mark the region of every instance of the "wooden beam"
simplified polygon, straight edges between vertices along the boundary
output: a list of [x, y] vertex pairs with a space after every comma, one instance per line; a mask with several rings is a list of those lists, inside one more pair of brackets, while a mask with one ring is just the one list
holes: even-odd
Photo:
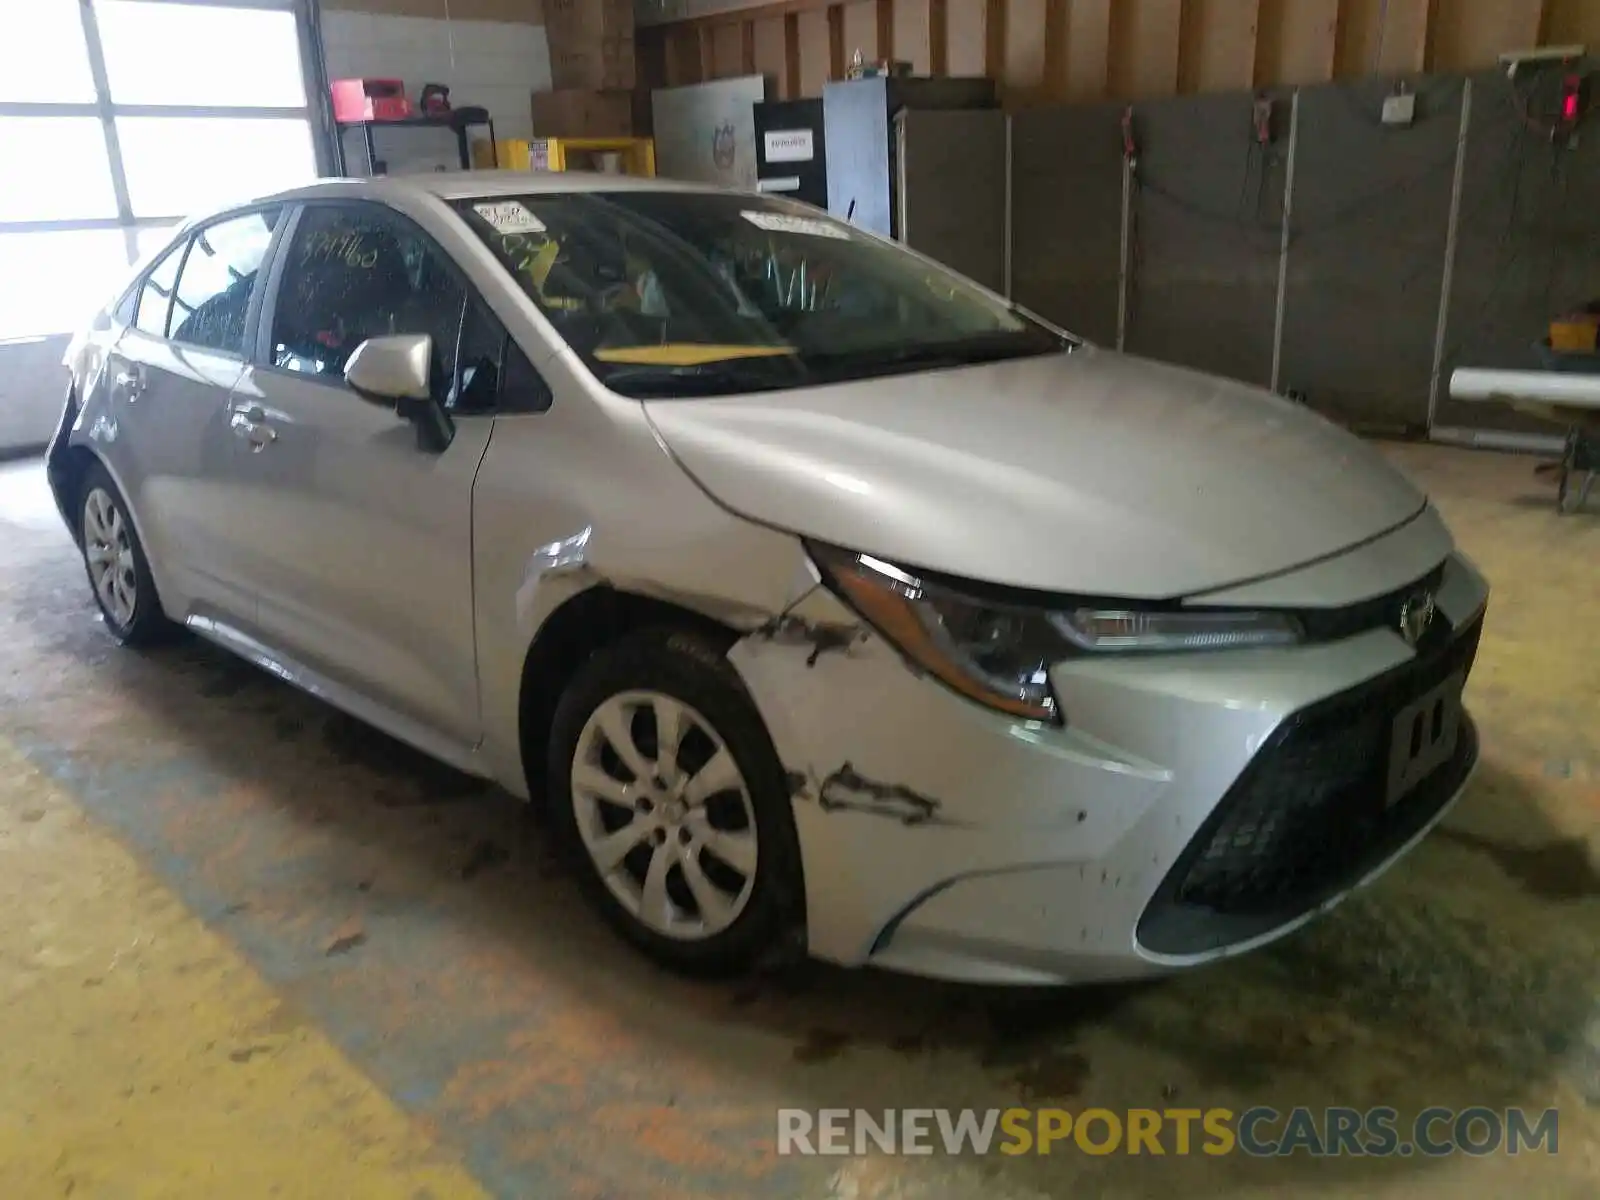
[[937, 76], [945, 76], [949, 74], [949, 35], [948, 0], [929, 0], [930, 74]]
[[798, 14], [789, 14], [784, 17], [785, 49], [785, 73], [783, 91], [785, 98], [790, 99], [800, 98], [803, 94], [802, 69], [798, 21]]
[[1251, 88], [1254, 83], [1261, 0], [1186, 0], [1183, 9], [1179, 54], [1179, 90], [1187, 93]]
[[1451, 0], [1447, 8], [1441, 5], [1434, 26], [1429, 63], [1430, 68], [1445, 71], [1468, 70], [1493, 64], [1502, 51], [1528, 48], [1537, 44], [1542, 19], [1541, 6], [1534, 0]]
[[1000, 82], [1004, 83], [1008, 16], [1008, 5], [1005, 0], [986, 0], [984, 23], [985, 36], [984, 73]]
[[916, 74], [928, 74], [931, 70], [931, 47], [928, 0], [894, 0], [892, 24], [892, 53], [884, 54], [880, 46], [880, 55], [911, 62]]
[[1047, 36], [1048, 17], [1047, 0], [1008, 0], [1004, 27], [1004, 57], [1001, 78], [1008, 99], [1020, 104], [1035, 103], [1046, 98], [1048, 41]]
[[1550, 0], [1550, 10], [1544, 22], [1547, 44], [1558, 46], [1576, 44], [1589, 46], [1589, 54], [1600, 53], [1600, 6], [1592, 0]]
[[754, 71], [769, 78], [771, 89], [770, 94], [775, 98], [788, 96], [789, 76], [785, 30], [787, 18], [780, 16], [764, 17], [748, 22], [753, 31], [754, 49]]
[[844, 78], [846, 59], [844, 21], [844, 6], [836, 4], [827, 10], [829, 47], [829, 80], [836, 80]]
[[1282, 84], [1306, 84], [1324, 82], [1333, 77], [1338, 34], [1340, 0], [1261, 0], [1259, 16], [1254, 82], [1259, 85]]
[[1344, 0], [1341, 9], [1340, 29], [1335, 52], [1335, 75], [1341, 77], [1351, 77], [1375, 73], [1377, 69], [1377, 57], [1385, 38], [1379, 22], [1387, 20], [1387, 9], [1395, 0]]
[[830, 23], [827, 10], [811, 10], [797, 14], [800, 96], [819, 97], [831, 71], [831, 48]]
[[713, 27], [711, 42], [711, 56], [706, 66], [707, 78], [729, 78], [744, 73], [745, 52], [744, 54], [745, 32], [749, 25], [748, 21], [729, 23]]
[[1056, 100], [1064, 98], [1066, 66], [1066, 37], [1068, 0], [1046, 0], [1044, 23], [1042, 34], [1044, 44], [1043, 85], [1042, 93], [1045, 98]]
[[1384, 24], [1385, 36], [1378, 62], [1378, 71], [1393, 70], [1419, 72], [1427, 69], [1431, 57], [1435, 25], [1435, 0], [1396, 0]]
[[872, 62], [879, 58], [879, 7], [874, 0], [855, 0], [843, 6], [843, 64], [850, 64], [856, 51], [860, 51], [865, 61]]
[[987, 0], [946, 0], [946, 70], [949, 75], [959, 77], [985, 75]]
[[1113, 0], [1071, 0], [1067, 21], [1065, 94], [1068, 99], [1078, 101], [1103, 99], [1108, 93]]
[[702, 60], [701, 30], [697, 27], [673, 26], [668, 29], [667, 73], [669, 86], [680, 86], [702, 82], [704, 78]]
[[1546, 44], [1585, 44], [1591, 53], [1600, 53], [1600, 5], [1591, 0], [1549, 0], [1543, 25]]
[[876, 32], [877, 57], [881, 60], [895, 58], [895, 0], [875, 0]]
[[699, 80], [703, 82], [715, 78], [715, 51], [714, 40], [716, 25], [700, 25], [698, 29], [698, 52]]
[[666, 32], [662, 27], [648, 27], [638, 31], [636, 51], [638, 80], [641, 88], [650, 89], [668, 86], [668, 50]]
[[[714, 12], [701, 16], [661, 23], [650, 27], [669, 29], [685, 26], [696, 26], [727, 23], [731, 20], [779, 18], [814, 10], [824, 10], [840, 0], [749, 0], [738, 7]], [[596, 0], [583, 0], [585, 4]]]
[[741, 23], [741, 69], [744, 74], [751, 75], [758, 73], [756, 49], [756, 21], [748, 20]]
[[1109, 61], [1108, 84], [1113, 96], [1131, 99], [1171, 95], [1177, 91], [1179, 50], [1182, 22], [1182, 0], [1119, 0], [1113, 7], [1109, 32]]

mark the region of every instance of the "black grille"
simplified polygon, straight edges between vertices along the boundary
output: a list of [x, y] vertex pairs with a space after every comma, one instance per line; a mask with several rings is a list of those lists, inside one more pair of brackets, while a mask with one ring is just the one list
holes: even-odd
[[[1338, 608], [1297, 610], [1295, 614], [1305, 628], [1307, 639], [1316, 642], [1337, 641], [1379, 627], [1399, 632], [1403, 609], [1408, 600], [1422, 592], [1437, 593], [1445, 569], [1442, 563], [1426, 575], [1402, 587], [1380, 596]], [[1447, 621], [1436, 618], [1423, 645], [1427, 649], [1449, 639], [1450, 627]]]
[[1283, 725], [1237, 781], [1171, 871], [1140, 921], [1139, 941], [1159, 953], [1196, 953], [1249, 939], [1291, 921], [1360, 878], [1426, 825], [1461, 785], [1477, 756], [1476, 733], [1464, 714], [1455, 754], [1392, 807], [1384, 807], [1389, 743], [1394, 718], [1403, 707], [1454, 674], [1471, 670], [1481, 630], [1481, 619], [1399, 669], [1298, 713]]

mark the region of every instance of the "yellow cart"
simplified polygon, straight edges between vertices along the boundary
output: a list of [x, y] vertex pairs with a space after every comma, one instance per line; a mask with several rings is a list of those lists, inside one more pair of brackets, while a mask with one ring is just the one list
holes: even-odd
[[473, 145], [473, 160], [476, 167], [516, 170], [590, 171], [648, 177], [656, 176], [654, 144], [650, 138], [619, 137], [615, 138], [578, 138], [512, 139], [499, 140], [492, 144], [481, 139]]

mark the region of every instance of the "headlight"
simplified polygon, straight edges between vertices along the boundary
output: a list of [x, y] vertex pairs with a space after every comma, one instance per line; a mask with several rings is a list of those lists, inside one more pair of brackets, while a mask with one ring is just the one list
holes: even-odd
[[1010, 715], [1043, 721], [1060, 721], [1048, 678], [1048, 665], [1071, 650], [1042, 611], [1001, 606], [965, 597], [871, 557], [812, 545], [811, 556], [836, 590], [881, 634], [915, 664], [961, 694]]
[[1060, 723], [1061, 716], [1049, 682], [1048, 667], [1062, 659], [1091, 654], [1194, 651], [1287, 645], [1302, 640], [1300, 624], [1288, 614], [1242, 610], [1184, 610], [1125, 608], [1063, 600], [1060, 609], [1013, 605], [971, 596], [950, 585], [926, 580], [869, 555], [810, 545], [811, 556], [831, 586], [907, 658], [957, 692], [991, 708], [1017, 717]]
[[1137, 651], [1191, 651], [1289, 645], [1301, 641], [1303, 633], [1299, 622], [1289, 614], [1244, 610], [1121, 610], [1083, 607], [1050, 614], [1051, 623], [1077, 648], [1092, 652]]

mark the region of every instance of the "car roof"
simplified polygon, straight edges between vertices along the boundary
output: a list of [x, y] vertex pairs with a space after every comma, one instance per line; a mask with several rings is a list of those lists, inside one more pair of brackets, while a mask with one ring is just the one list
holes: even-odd
[[341, 178], [323, 179], [261, 199], [304, 199], [354, 195], [377, 198], [406, 195], [432, 196], [448, 200], [490, 196], [541, 193], [558, 194], [636, 191], [665, 191], [710, 193], [725, 190], [705, 185], [650, 177], [578, 172], [485, 170], [477, 171], [448, 171], [368, 178]]

